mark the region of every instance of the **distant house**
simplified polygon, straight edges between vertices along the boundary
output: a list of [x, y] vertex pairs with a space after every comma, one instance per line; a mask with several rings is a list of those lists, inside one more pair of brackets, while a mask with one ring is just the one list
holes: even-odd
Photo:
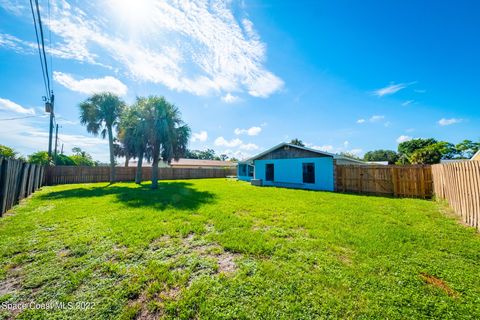
[[480, 161], [480, 150], [478, 150], [473, 156], [470, 160]]
[[[237, 166], [237, 163], [228, 161], [213, 160], [191, 159], [180, 158], [179, 160], [173, 160], [169, 165], [161, 160], [159, 163], [159, 167], [185, 168], [233, 168]], [[132, 159], [129, 163], [129, 167], [137, 167], [137, 161]], [[144, 161], [142, 164], [143, 167], [151, 167], [153, 163]]]

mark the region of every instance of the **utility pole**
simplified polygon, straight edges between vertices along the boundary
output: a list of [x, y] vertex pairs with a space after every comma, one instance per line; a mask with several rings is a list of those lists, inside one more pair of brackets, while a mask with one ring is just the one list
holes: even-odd
[[56, 126], [55, 140], [54, 155], [54, 160], [56, 163], [57, 156], [57, 152], [58, 136], [58, 132], [59, 126], [57, 123]]
[[50, 119], [49, 136], [49, 140], [48, 155], [50, 159], [52, 156], [52, 143], [53, 129], [54, 109], [54, 96], [52, 92], [49, 100], [46, 104], [46, 111], [49, 112], [50, 112]]
[[63, 156], [63, 149], [64, 145], [62, 142], [61, 149], [61, 153]]

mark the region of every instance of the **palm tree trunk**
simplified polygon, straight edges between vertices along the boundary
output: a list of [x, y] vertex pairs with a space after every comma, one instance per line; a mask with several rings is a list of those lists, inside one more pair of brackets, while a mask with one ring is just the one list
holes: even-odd
[[115, 181], [115, 162], [114, 155], [113, 136], [112, 127], [110, 126], [107, 127], [108, 133], [110, 157], [110, 183], [114, 183]]
[[156, 159], [154, 159], [152, 165], [152, 183], [151, 188], [154, 189], [158, 189], [158, 162], [159, 164], [158, 158]]
[[126, 155], [125, 156], [125, 167], [128, 167], [129, 164], [130, 156]]
[[155, 143], [153, 147], [153, 155], [152, 170], [151, 183], [152, 181], [151, 188], [154, 189], [158, 189], [158, 168], [160, 152], [160, 147], [159, 143]]
[[142, 164], [143, 160], [143, 153], [142, 153], [138, 155], [138, 159], [136, 172], [135, 181], [136, 184], [141, 184], [143, 172]]

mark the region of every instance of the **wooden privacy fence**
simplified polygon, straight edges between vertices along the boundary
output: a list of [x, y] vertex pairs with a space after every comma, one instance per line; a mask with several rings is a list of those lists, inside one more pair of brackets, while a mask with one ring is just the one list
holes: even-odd
[[455, 163], [433, 165], [432, 169], [434, 184], [434, 191], [437, 198], [447, 200], [449, 204], [453, 209], [462, 219], [465, 223], [480, 230], [480, 161], [467, 161]]
[[388, 195], [398, 197], [409, 197], [428, 198], [432, 197], [433, 191], [431, 167], [427, 166], [414, 165], [410, 166], [400, 166], [390, 165], [386, 166], [380, 165], [335, 165], [335, 190], [339, 192], [345, 192], [380, 195]]
[[[66, 166], [53, 166], [47, 168], [46, 177], [46, 184], [51, 185], [77, 183], [108, 182], [110, 169], [109, 167], [88, 167]], [[236, 175], [236, 168], [158, 168], [159, 172], [158, 176], [160, 180], [190, 179], [209, 178], [223, 178], [230, 175]], [[115, 167], [116, 181], [135, 181], [136, 167]], [[144, 167], [142, 170], [142, 181], [151, 180], [152, 167]]]
[[0, 158], [0, 217], [7, 211], [21, 200], [37, 190], [43, 185], [45, 167], [40, 165], [31, 164], [18, 160]]

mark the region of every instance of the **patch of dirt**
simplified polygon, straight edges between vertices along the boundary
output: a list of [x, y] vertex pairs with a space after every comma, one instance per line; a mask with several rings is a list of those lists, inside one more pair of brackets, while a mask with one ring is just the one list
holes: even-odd
[[420, 274], [421, 278], [428, 284], [432, 285], [442, 290], [450, 296], [453, 297], [458, 297], [459, 293], [454, 290], [447, 285], [444, 281], [432, 275], [423, 272], [421, 273]]
[[225, 253], [227, 254], [221, 254], [221, 255], [217, 257], [218, 267], [218, 271], [221, 273], [233, 273], [237, 270], [237, 266], [234, 261], [235, 255], [234, 255], [230, 253]]
[[0, 296], [7, 295], [5, 294], [10, 294], [18, 290], [20, 286], [20, 282], [18, 278], [12, 277], [2, 280], [0, 280]]
[[67, 257], [70, 256], [71, 252], [69, 249], [65, 248], [62, 249], [57, 252], [57, 256], [61, 258]]
[[[163, 236], [152, 241], [147, 251], [154, 256], [160, 253], [169, 260], [176, 262], [182, 258], [189, 255], [216, 262], [218, 268], [214, 269], [210, 266], [193, 273], [185, 284], [186, 288], [190, 287], [197, 277], [207, 274], [212, 276], [214, 273], [227, 275], [235, 273], [238, 268], [234, 260], [242, 255], [225, 251], [223, 247], [215, 243], [208, 242], [192, 233], [183, 238], [179, 239], [167, 236]], [[148, 290], [144, 287], [144, 291], [135, 299], [129, 302], [129, 306], [139, 306], [139, 311], [135, 319], [157, 319], [163, 316], [162, 310], [153, 312], [149, 310], [148, 305], [153, 299], [146, 294]], [[153, 301], [160, 303], [160, 305], [165, 301], [179, 299], [182, 293], [182, 287], [178, 286], [166, 287], [154, 296]], [[214, 232], [212, 225], [207, 225], [206, 229], [208, 233]], [[172, 270], [176, 271], [184, 269], [187, 266], [180, 266]]]
[[55, 205], [51, 204], [47, 204], [49, 205], [45, 205], [37, 207], [34, 212], [37, 213], [41, 213], [39, 214], [43, 213], [53, 210], [55, 207]]
[[182, 243], [187, 250], [187, 252], [192, 252], [196, 253], [202, 257], [206, 258], [210, 258], [216, 261], [218, 268], [217, 273], [232, 273], [237, 270], [237, 266], [233, 260], [241, 255], [235, 254], [225, 251], [220, 245], [213, 243], [205, 243], [200, 240], [195, 240], [194, 234], [190, 234], [185, 238], [183, 239]]

